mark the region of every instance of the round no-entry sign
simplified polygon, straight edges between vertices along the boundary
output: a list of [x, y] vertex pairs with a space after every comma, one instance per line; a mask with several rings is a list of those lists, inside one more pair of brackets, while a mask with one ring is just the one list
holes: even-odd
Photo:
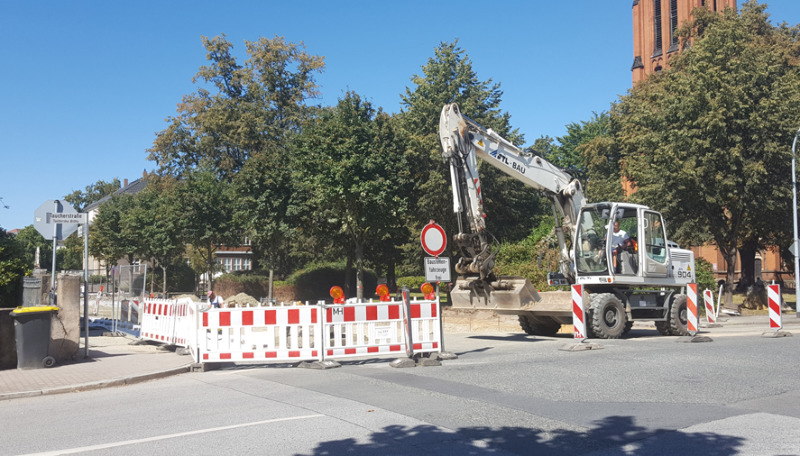
[[442, 227], [431, 220], [422, 230], [421, 237], [421, 244], [426, 253], [432, 256], [437, 257], [444, 252], [447, 244], [446, 236]]

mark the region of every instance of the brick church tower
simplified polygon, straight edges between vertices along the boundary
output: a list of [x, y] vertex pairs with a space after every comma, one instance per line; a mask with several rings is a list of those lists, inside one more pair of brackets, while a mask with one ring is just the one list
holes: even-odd
[[676, 32], [682, 23], [690, 19], [692, 9], [699, 7], [705, 7], [717, 12], [721, 12], [728, 8], [737, 9], [736, 0], [634, 0], [632, 8], [633, 20], [633, 43], [634, 59], [632, 67], [632, 79], [634, 84], [639, 81], [667, 66], [669, 57], [679, 50], [680, 45]]

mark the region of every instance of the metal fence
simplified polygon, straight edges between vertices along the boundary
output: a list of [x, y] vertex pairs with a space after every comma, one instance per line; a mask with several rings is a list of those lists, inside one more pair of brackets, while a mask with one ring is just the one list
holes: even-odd
[[92, 270], [89, 275], [88, 292], [88, 308], [90, 327], [94, 327], [96, 331], [120, 332], [127, 332], [138, 336], [139, 327], [141, 320], [139, 304], [143, 301], [146, 295], [147, 265], [114, 266], [108, 273], [104, 270]]

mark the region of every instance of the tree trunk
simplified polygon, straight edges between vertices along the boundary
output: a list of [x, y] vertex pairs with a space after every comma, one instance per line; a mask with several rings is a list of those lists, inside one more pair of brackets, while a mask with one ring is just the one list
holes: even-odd
[[746, 240], [739, 250], [739, 255], [741, 262], [741, 275], [737, 291], [744, 292], [755, 283], [755, 258], [757, 251], [757, 242], [754, 240]]
[[352, 288], [352, 279], [353, 261], [352, 256], [348, 254], [347, 257], [345, 271], [345, 282], [343, 286], [345, 293], [345, 297], [349, 296], [353, 297]]
[[363, 269], [363, 244], [360, 242], [356, 242], [355, 248], [356, 272], [356, 296], [359, 302], [363, 300], [364, 296]]
[[724, 300], [723, 307], [730, 310], [737, 311], [737, 307], [733, 303], [733, 293], [735, 285], [735, 274], [737, 251], [736, 247], [732, 247], [731, 249], [726, 251], [721, 249], [721, 253], [722, 253], [726, 263], [726, 279], [724, 289]]
[[162, 265], [161, 267], [163, 276], [163, 284], [162, 293], [164, 298], [167, 298], [167, 270], [166, 266]]
[[387, 266], [387, 285], [391, 293], [397, 293], [396, 267], [395, 263], [392, 259]]

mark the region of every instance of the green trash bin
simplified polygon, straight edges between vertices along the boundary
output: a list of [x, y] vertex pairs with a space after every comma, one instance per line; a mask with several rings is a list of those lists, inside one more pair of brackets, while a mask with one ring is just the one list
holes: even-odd
[[55, 363], [55, 359], [49, 355], [49, 351], [52, 315], [60, 310], [53, 306], [31, 306], [29, 307], [18, 307], [10, 314], [14, 317], [16, 352], [17, 350], [18, 369], [32, 369], [46, 367], [52, 367]]

